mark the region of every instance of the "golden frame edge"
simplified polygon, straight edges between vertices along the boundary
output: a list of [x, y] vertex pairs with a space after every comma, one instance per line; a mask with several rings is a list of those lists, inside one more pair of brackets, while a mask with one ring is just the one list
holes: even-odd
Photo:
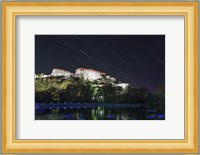
[[[197, 153], [198, 151], [198, 2], [2, 2], [2, 152], [5, 153]], [[185, 140], [17, 140], [15, 134], [16, 129], [15, 126], [15, 18], [20, 15], [101, 15], [177, 15], [185, 17]]]

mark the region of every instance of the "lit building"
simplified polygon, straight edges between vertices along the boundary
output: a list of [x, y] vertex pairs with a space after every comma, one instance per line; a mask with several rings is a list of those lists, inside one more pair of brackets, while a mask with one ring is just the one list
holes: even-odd
[[115, 86], [118, 86], [123, 88], [123, 89], [128, 87], [130, 85], [127, 83], [120, 83]]
[[71, 72], [67, 71], [63, 69], [53, 69], [51, 75], [54, 76], [61, 76], [70, 77], [71, 76]]
[[106, 78], [114, 82], [117, 80], [115, 78], [108, 75], [106, 75]]
[[86, 81], [86, 79], [92, 81], [102, 78], [102, 76], [105, 76], [106, 74], [102, 72], [97, 71], [92, 69], [80, 68], [77, 69], [75, 74], [79, 77], [83, 77]]
[[50, 77], [50, 75], [46, 75], [42, 73], [43, 74], [41, 74], [36, 75], [35, 73], [35, 78], [45, 78]]

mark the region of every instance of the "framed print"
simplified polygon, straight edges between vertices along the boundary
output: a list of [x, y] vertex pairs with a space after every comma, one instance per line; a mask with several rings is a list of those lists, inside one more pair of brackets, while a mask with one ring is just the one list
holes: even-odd
[[2, 2], [2, 9], [3, 33], [2, 53], [2, 153], [8, 153], [198, 153], [198, 2]]

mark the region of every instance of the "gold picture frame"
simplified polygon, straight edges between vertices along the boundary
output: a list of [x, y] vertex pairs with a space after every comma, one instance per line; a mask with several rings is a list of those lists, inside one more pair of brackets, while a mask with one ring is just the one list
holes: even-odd
[[[2, 72], [2, 152], [5, 153], [197, 153], [198, 151], [198, 2], [2, 2]], [[16, 87], [15, 76], [16, 71], [15, 66], [15, 21], [16, 17], [21, 15], [29, 16], [33, 15], [95, 15], [146, 15], [151, 16], [155, 15], [168, 16], [184, 16], [185, 26], [185, 83], [184, 81], [185, 93], [184, 97], [185, 99], [185, 140], [22, 140], [16, 139], [15, 100], [16, 99], [15, 94]]]

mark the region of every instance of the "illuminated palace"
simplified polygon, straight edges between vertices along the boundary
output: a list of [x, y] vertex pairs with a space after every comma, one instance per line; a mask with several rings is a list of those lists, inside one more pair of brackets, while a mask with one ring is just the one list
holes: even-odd
[[117, 84], [113, 83], [117, 80], [115, 78], [110, 76], [111, 75], [106, 75], [106, 73], [98, 71], [93, 69], [81, 68], [76, 69], [75, 73], [72, 73], [63, 69], [54, 68], [51, 73], [51, 75], [43, 75], [45, 74], [38, 76], [36, 74], [36, 78], [40, 78], [53, 77], [65, 77], [63, 78], [67, 79], [71, 77], [75, 77], [84, 78], [86, 80], [92, 81], [102, 79], [100, 78], [105, 78], [110, 80], [112, 83], [114, 85], [124, 88], [128, 87], [130, 85], [127, 83], [121, 83], [121, 82]]

